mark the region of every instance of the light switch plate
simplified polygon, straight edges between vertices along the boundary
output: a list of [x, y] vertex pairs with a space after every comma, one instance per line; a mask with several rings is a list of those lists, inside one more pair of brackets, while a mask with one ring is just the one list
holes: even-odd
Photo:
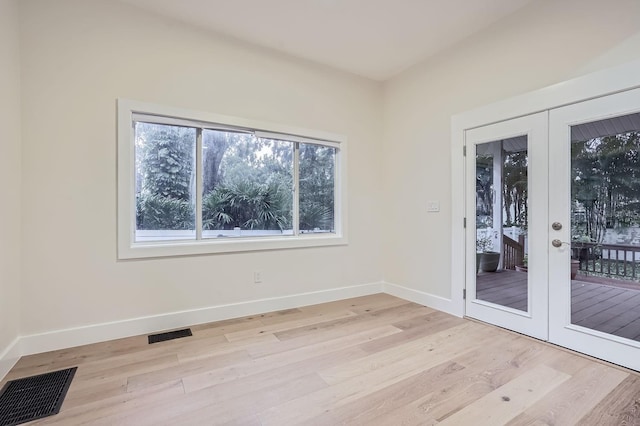
[[428, 201], [427, 204], [427, 211], [430, 212], [439, 212], [440, 210], [440, 205], [439, 201]]

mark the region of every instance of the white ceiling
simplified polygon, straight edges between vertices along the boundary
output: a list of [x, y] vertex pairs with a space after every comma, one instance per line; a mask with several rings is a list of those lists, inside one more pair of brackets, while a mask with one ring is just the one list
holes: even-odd
[[316, 62], [376, 80], [385, 80], [505, 17], [533, 0], [119, 0], [147, 10], [167, 16], [257, 45]]

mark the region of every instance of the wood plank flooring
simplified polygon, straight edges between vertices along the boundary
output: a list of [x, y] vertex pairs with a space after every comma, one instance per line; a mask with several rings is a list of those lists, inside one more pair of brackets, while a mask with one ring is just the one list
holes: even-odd
[[[572, 323], [580, 326], [626, 338], [640, 341], [640, 291], [636, 288], [627, 288], [592, 282], [582, 281], [579, 274], [577, 279], [572, 281]], [[477, 276], [477, 291], [478, 299], [524, 311], [527, 311], [527, 274], [522, 272], [504, 270], [494, 273], [484, 273]]]
[[77, 365], [78, 369], [60, 413], [32, 424], [63, 425], [407, 425], [528, 425], [532, 424], [563, 425], [640, 425], [640, 377], [634, 372], [591, 359], [524, 336], [470, 320], [455, 317], [384, 294], [375, 295], [195, 326], [191, 337], [148, 345], [146, 335], [24, 357], [3, 381]]

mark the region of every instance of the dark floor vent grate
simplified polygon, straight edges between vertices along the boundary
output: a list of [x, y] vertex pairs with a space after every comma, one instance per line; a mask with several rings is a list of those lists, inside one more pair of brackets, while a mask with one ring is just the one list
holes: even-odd
[[0, 392], [0, 426], [12, 426], [53, 415], [59, 412], [77, 368], [77, 367], [19, 379], [7, 382]]
[[148, 336], [148, 340], [149, 344], [151, 344], [179, 338], [188, 337], [193, 335], [190, 328], [168, 332], [151, 335]]

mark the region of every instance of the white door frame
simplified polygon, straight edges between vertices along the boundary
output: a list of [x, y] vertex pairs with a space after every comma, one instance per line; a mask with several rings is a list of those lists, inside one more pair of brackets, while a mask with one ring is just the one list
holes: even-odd
[[465, 252], [465, 234], [464, 221], [466, 216], [465, 207], [465, 159], [463, 154], [466, 131], [478, 127], [555, 108], [622, 91], [640, 87], [640, 61], [635, 61], [624, 65], [594, 73], [469, 111], [453, 116], [451, 125], [452, 139], [451, 150], [452, 172], [451, 176], [452, 188], [451, 212], [452, 234], [451, 273], [452, 281], [448, 312], [464, 317], [465, 309], [463, 294], [465, 286], [466, 265]]

